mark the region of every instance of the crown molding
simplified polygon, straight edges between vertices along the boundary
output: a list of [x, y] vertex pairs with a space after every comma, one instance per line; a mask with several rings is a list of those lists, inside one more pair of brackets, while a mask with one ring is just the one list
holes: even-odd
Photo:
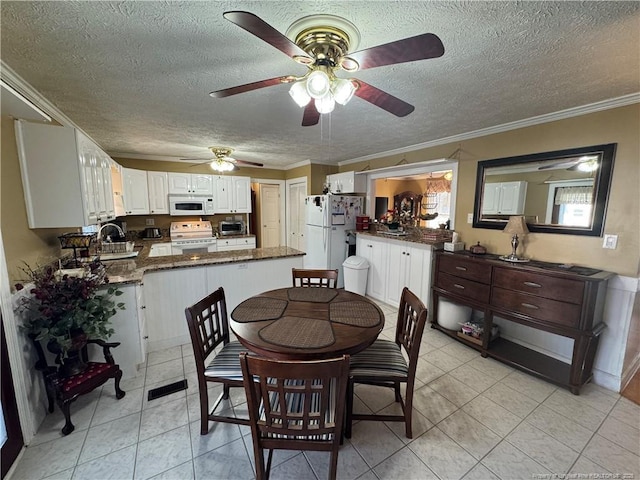
[[495, 126], [455, 135], [410, 146], [369, 155], [339, 162], [338, 167], [364, 161], [400, 154], [408, 153], [427, 148], [471, 139], [490, 135], [569, 118], [640, 103], [640, 92], [631, 94], [586, 105], [567, 109]]

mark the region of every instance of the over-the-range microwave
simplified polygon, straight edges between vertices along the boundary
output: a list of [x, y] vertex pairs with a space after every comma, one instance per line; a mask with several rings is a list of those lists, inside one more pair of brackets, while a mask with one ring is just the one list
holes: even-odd
[[180, 195], [169, 195], [169, 211], [170, 215], [190, 215], [194, 216], [201, 215], [214, 215], [214, 202], [212, 196]]

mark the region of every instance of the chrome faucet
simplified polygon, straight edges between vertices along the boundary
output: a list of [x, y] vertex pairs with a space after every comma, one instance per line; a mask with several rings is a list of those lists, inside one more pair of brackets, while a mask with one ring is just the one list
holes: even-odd
[[[121, 227], [113, 223], [106, 223], [102, 225], [101, 225], [99, 229], [98, 228], [97, 237], [99, 242], [103, 242], [102, 235], [102, 231], [105, 227], [110, 226], [115, 227], [120, 235], [121, 237], [125, 237], [125, 234]], [[107, 235], [107, 240], [106, 238], [107, 243], [112, 241], [109, 235]]]

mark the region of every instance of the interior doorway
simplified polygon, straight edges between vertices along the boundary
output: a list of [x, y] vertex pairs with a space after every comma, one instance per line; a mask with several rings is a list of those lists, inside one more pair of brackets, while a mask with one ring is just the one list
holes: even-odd
[[280, 199], [280, 186], [273, 184], [260, 184], [259, 188], [260, 208], [260, 236], [262, 248], [276, 247], [280, 246], [280, 213], [279, 209]]
[[287, 180], [287, 246], [302, 251], [306, 251], [305, 230], [306, 220], [304, 207], [304, 200], [307, 195], [307, 177], [301, 177], [295, 179]]

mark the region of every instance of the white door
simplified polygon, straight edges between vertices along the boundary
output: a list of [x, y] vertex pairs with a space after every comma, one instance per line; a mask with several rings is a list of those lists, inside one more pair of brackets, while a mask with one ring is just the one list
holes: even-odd
[[169, 214], [168, 193], [168, 179], [167, 172], [148, 171], [147, 173], [150, 214]]
[[261, 247], [264, 248], [280, 246], [280, 219], [279, 206], [280, 188], [278, 185], [266, 184], [260, 184], [260, 211], [261, 239]]
[[307, 186], [306, 181], [291, 183], [288, 185], [287, 208], [288, 212], [287, 227], [287, 245], [292, 248], [303, 251], [305, 251], [306, 246], [305, 235], [305, 228], [306, 222], [304, 200], [307, 195]]

